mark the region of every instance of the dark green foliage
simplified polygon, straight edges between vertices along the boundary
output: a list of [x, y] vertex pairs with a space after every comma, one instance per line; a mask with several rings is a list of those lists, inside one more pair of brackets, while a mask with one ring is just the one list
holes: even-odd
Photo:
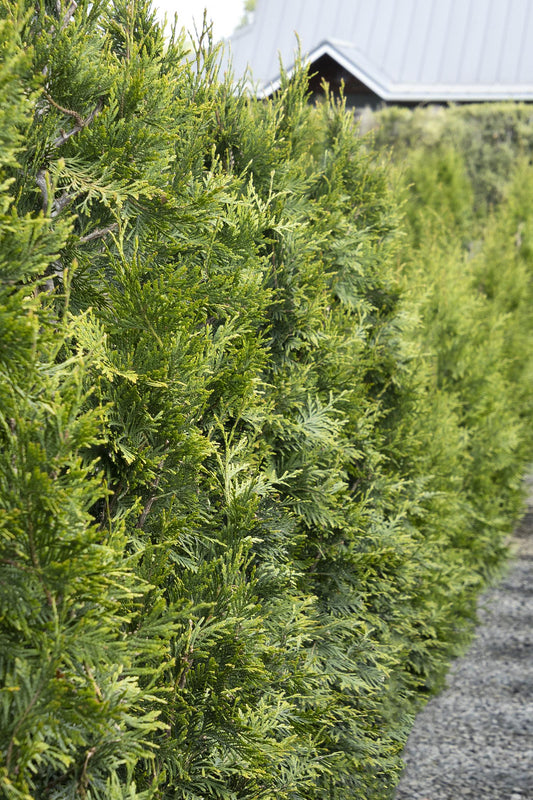
[[[187, 60], [183, 37], [165, 42], [147, 2], [136, 0], [67, 3], [0, 0], [1, 41], [0, 108], [0, 436], [1, 792], [9, 800], [148, 798], [191, 800], [323, 800], [388, 797], [400, 771], [402, 745], [421, 700], [441, 684], [446, 665], [471, 624], [476, 593], [501, 559], [503, 538], [518, 513], [518, 483], [530, 451], [528, 395], [531, 291], [528, 205], [532, 182], [515, 183], [484, 234], [460, 156], [452, 147], [434, 149], [430, 171], [422, 154], [409, 160], [414, 191], [389, 189], [389, 172], [359, 138], [351, 116], [331, 98], [317, 109], [306, 104], [304, 71], [283, 83], [276, 99], [260, 104], [217, 76], [217, 57], [206, 34]], [[465, 252], [474, 218], [478, 245]]]

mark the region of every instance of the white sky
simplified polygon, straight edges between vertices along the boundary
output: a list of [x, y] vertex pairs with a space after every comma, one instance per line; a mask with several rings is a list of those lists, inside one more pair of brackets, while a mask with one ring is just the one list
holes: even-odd
[[153, 6], [159, 10], [161, 19], [166, 12], [169, 23], [173, 20], [174, 14], [177, 13], [179, 25], [194, 32], [193, 21], [197, 22], [197, 27], [201, 29], [204, 7], [207, 8], [207, 16], [213, 23], [213, 34], [215, 39], [225, 38], [231, 35], [240, 21], [244, 13], [244, 0], [153, 0]]

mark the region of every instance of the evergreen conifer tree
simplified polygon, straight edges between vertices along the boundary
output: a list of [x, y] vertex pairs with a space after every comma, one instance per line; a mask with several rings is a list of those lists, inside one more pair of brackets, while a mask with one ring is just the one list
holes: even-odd
[[[472, 196], [458, 204], [456, 188], [468, 185], [456, 153], [439, 151], [443, 168], [427, 176], [422, 158], [412, 160], [419, 197], [402, 223], [386, 169], [360, 139], [352, 117], [331, 97], [316, 109], [306, 103], [307, 76], [301, 68], [268, 103], [257, 102], [218, 69], [218, 54], [206, 29], [187, 56], [184, 36], [175, 31], [166, 42], [148, 0], [0, 1], [0, 599], [1, 605], [0, 788], [9, 800], [132, 798], [166, 800], [341, 800], [389, 797], [401, 766], [400, 751], [419, 699], [439, 685], [450, 653], [473, 613], [474, 594], [501, 553], [501, 533], [516, 511], [516, 485], [528, 448], [515, 444], [527, 416], [527, 393], [521, 387], [511, 405], [505, 401], [528, 376], [526, 361], [514, 357], [525, 338], [508, 325], [510, 301], [493, 268], [501, 247], [521, 224], [527, 189], [514, 188], [479, 259], [469, 262], [447, 243], [446, 230], [462, 235]], [[528, 231], [522, 226], [524, 246], [508, 266], [522, 276], [516, 307], [526, 317]], [[496, 515], [490, 512], [496, 490], [503, 498]], [[443, 197], [448, 207], [423, 218]]]

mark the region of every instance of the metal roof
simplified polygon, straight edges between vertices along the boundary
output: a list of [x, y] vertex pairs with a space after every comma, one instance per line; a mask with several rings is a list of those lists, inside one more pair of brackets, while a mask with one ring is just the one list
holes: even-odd
[[311, 64], [321, 55], [328, 54], [383, 99], [389, 101], [454, 101], [510, 99], [533, 100], [533, 0], [258, 0], [253, 22], [235, 33], [228, 41], [226, 49], [236, 78], [247, 75], [259, 96], [269, 95], [280, 85], [280, 60], [289, 74], [294, 67], [299, 40], [302, 53]]

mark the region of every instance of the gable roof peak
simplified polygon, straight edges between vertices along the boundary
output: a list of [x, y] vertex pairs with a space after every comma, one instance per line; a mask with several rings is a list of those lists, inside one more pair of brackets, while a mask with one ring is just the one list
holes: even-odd
[[316, 54], [325, 51], [354, 77], [367, 83], [370, 89], [386, 100], [433, 101], [488, 99], [533, 99], [533, 49], [526, 44], [533, 41], [533, 1], [517, 0], [502, 3], [482, 0], [329, 0], [258, 0], [252, 24], [238, 30], [229, 40], [234, 72], [238, 78], [249, 68], [261, 94], [271, 93], [265, 88], [279, 83], [279, 58], [289, 74], [294, 67], [300, 42], [301, 51], [312, 61], [316, 59]]

